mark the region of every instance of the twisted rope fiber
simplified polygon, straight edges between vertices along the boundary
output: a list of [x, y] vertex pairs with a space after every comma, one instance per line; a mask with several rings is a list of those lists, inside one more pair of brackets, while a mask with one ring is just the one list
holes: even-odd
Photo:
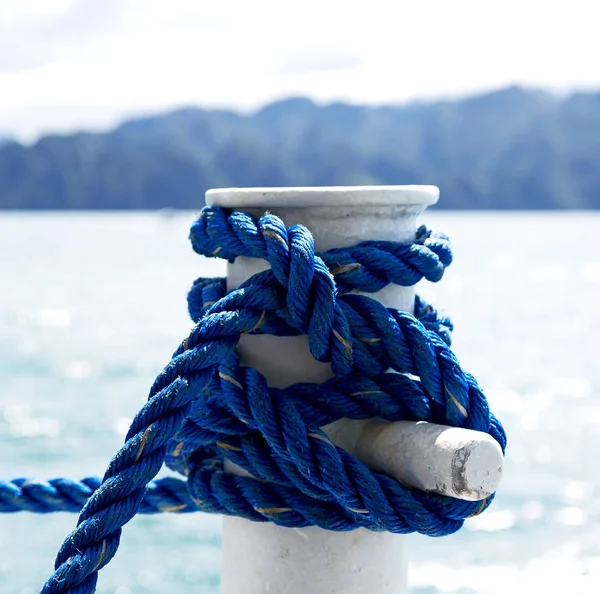
[[[152, 385], [149, 399], [132, 422], [123, 447], [114, 455], [103, 478], [82, 509], [77, 527], [65, 540], [56, 558], [56, 571], [43, 587], [43, 593], [89, 593], [95, 590], [98, 570], [108, 563], [118, 548], [121, 529], [141, 508], [146, 488], [164, 464], [186, 476], [188, 493], [198, 509], [290, 526], [316, 525], [333, 530], [349, 530], [359, 527], [403, 533], [416, 531], [437, 536], [457, 531], [466, 517], [480, 513], [492, 501], [468, 502], [408, 489], [383, 474], [375, 473], [331, 442], [319, 427], [342, 417], [427, 420], [489, 432], [505, 449], [506, 437], [473, 377], [463, 371], [448, 346], [450, 323], [418, 299], [415, 306], [423, 324], [412, 315], [387, 308], [368, 297], [349, 291], [373, 292], [390, 283], [409, 285], [422, 278], [438, 281], [451, 259], [448, 239], [421, 228], [414, 243], [366, 242], [348, 250], [335, 250], [316, 256], [311, 234], [301, 226], [286, 228], [276, 216], [266, 215], [256, 221], [243, 213], [226, 214], [222, 209], [206, 207], [191, 232], [192, 245], [199, 254], [233, 259], [238, 255], [264, 258], [272, 268], [255, 276], [227, 295], [222, 280], [201, 279], [193, 285], [188, 308], [198, 322]], [[336, 377], [322, 384], [298, 384], [283, 390], [269, 388], [263, 376], [252, 368], [241, 367], [235, 349], [241, 333], [307, 334], [310, 351], [318, 361], [330, 362]], [[227, 458], [253, 475], [236, 477], [222, 471]]]
[[[362, 378], [358, 393], [349, 393], [344, 387], [344, 383], [335, 378], [320, 385], [306, 383], [294, 385], [284, 390], [272, 390], [275, 398], [291, 398], [295, 403], [307, 423], [321, 426], [343, 417], [355, 419], [378, 417], [392, 421], [406, 419], [440, 422], [444, 420], [434, 417], [418, 382], [403, 375], [389, 373], [374, 379]], [[65, 478], [59, 478], [42, 481], [30, 478], [18, 478], [11, 481], [0, 481], [0, 514], [27, 511], [36, 513], [79, 512], [87, 500], [103, 481], [97, 477], [88, 477], [78, 481]], [[188, 494], [186, 481], [170, 476], [150, 482], [137, 514], [186, 513], [200, 510]], [[204, 428], [187, 419], [192, 425], [182, 429], [181, 436], [187, 431], [205, 431], [202, 439], [208, 443], [215, 442], [220, 438], [222, 433], [229, 435], [247, 431], [246, 425], [233, 415], [209, 404], [196, 412], [202, 415]], [[416, 296], [415, 303], [415, 317], [432, 330], [440, 334], [449, 345], [451, 324], [448, 318], [440, 317], [432, 307]], [[199, 280], [189, 295], [191, 309], [195, 308], [193, 300], [213, 297], [214, 293], [198, 291]], [[209, 279], [208, 285], [218, 283], [223, 296], [225, 294], [224, 279]], [[218, 425], [218, 431], [210, 430], [214, 424]], [[216, 383], [213, 388], [219, 389], [220, 384]], [[322, 403], [327, 403], [327, 408], [323, 408]]]
[[[38, 513], [69, 512], [79, 512], [94, 491], [98, 489], [103, 481], [97, 477], [88, 477], [79, 481], [63, 478], [52, 479], [45, 481], [23, 478], [14, 479], [10, 482], [0, 481], [0, 513], [7, 513], [25, 511]], [[174, 477], [164, 477], [150, 483], [137, 513], [142, 514], [171, 513], [187, 513], [199, 510], [187, 492], [186, 482]]]

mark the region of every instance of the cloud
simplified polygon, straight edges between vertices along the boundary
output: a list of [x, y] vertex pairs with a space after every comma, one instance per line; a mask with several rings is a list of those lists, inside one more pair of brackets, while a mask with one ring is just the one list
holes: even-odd
[[316, 72], [330, 72], [356, 69], [360, 66], [361, 58], [351, 49], [347, 49], [323, 46], [325, 47], [311, 47], [304, 50], [298, 50], [282, 58], [280, 66], [280, 72], [285, 75], [301, 75]]
[[600, 84], [600, 72], [596, 66], [597, 44], [596, 20], [591, 17], [589, 0], [570, 0], [569, 4], [510, 0], [483, 2], [479, 0], [430, 0], [426, 2], [394, 2], [383, 0], [355, 3], [339, 0], [303, 0], [302, 4], [269, 0], [206, 2], [193, 0], [0, 0], [0, 129], [24, 136], [44, 130], [67, 129], [71, 110], [73, 127], [84, 125], [88, 112], [91, 124], [139, 111], [159, 110], [182, 105], [196, 104], [254, 108], [269, 100], [288, 95], [307, 95], [316, 99], [382, 103], [459, 94], [514, 83], [564, 87]]
[[35, 0], [19, 4], [9, 0], [0, 0], [0, 73], [12, 73], [36, 68], [63, 59], [67, 59], [77, 51], [78, 59], [83, 59], [90, 49], [122, 31], [127, 24], [127, 20], [135, 16], [134, 3], [130, 0], [104, 0], [100, 2], [93, 0]]

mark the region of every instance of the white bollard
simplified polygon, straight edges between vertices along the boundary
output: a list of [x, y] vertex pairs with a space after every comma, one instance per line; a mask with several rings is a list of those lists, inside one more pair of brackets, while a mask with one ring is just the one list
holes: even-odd
[[431, 423], [402, 421], [392, 423], [373, 420], [365, 422], [354, 448], [354, 454], [373, 470], [385, 473], [406, 485], [426, 491], [430, 491], [465, 500], [474, 501], [485, 499], [497, 490], [502, 476], [503, 456], [500, 446], [490, 435], [477, 431], [439, 425]]
[[[317, 528], [291, 529], [225, 516], [223, 523], [223, 559], [221, 594], [405, 594], [407, 586], [407, 567], [404, 536], [360, 530], [338, 533]], [[324, 428], [332, 440], [376, 470], [385, 472], [407, 485], [470, 500], [482, 499], [495, 490], [501, 477], [503, 457], [499, 445], [487, 434], [425, 423], [341, 420]], [[206, 192], [207, 203], [229, 209], [246, 211], [257, 217], [268, 211], [280, 217], [286, 225], [303, 224], [312, 231], [317, 252], [336, 247], [347, 247], [368, 239], [407, 241], [414, 238], [417, 219], [426, 206], [437, 202], [439, 190], [432, 186], [375, 186], [363, 187], [219, 189]], [[321, 382], [332, 377], [330, 365], [314, 361], [309, 351], [306, 337], [244, 336], [240, 339], [239, 352], [243, 363], [254, 367], [264, 374], [271, 386], [282, 388], [297, 382]], [[415, 288], [391, 285], [370, 296], [387, 306], [412, 312]], [[263, 261], [239, 256], [228, 268], [228, 288], [233, 289], [249, 277], [269, 266]], [[230, 472], [244, 472], [229, 463], [226, 467]]]

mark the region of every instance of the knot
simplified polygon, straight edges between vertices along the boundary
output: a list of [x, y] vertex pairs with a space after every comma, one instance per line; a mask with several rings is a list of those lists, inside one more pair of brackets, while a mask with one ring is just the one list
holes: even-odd
[[[353, 247], [332, 249], [318, 255], [335, 279], [338, 294], [356, 290], [375, 293], [391, 283], [403, 286], [413, 286], [423, 278], [432, 282], [441, 281], [445, 268], [453, 262], [449, 239], [446, 235], [428, 230], [424, 225], [417, 230], [414, 241], [401, 242], [383, 241], [364, 241]], [[285, 285], [290, 277], [284, 273], [288, 266], [298, 266], [299, 262], [286, 261], [285, 256], [291, 252], [290, 238], [281, 220], [268, 214], [255, 221], [246, 213], [236, 212], [229, 214], [223, 209], [215, 207], [205, 207], [199, 218], [191, 227], [190, 238], [193, 248], [198, 254], [208, 257], [220, 257], [232, 262], [239, 256], [276, 261], [277, 277]], [[297, 238], [296, 247], [299, 255], [309, 258], [303, 271], [310, 270], [313, 247], [312, 235], [301, 226], [294, 226], [288, 231]]]
[[[239, 256], [262, 258], [271, 266], [227, 294], [225, 279], [198, 279], [189, 291], [188, 309], [196, 325], [155, 380], [147, 403], [136, 415], [123, 446], [112, 459], [100, 485], [86, 485], [92, 493], [81, 512], [78, 526], [65, 541], [56, 559], [56, 570], [42, 592], [93, 592], [98, 572], [116, 553], [121, 527], [150, 501], [147, 488], [164, 463], [187, 480], [170, 484], [168, 511], [196, 509], [291, 527], [318, 526], [332, 531], [359, 528], [400, 533], [418, 532], [436, 537], [457, 531], [465, 519], [484, 510], [493, 498], [473, 503], [409, 489], [385, 474], [375, 472], [331, 441], [321, 427], [343, 418], [426, 421], [484, 431], [493, 436], [504, 450], [507, 438], [475, 379], [463, 370], [449, 346], [452, 323], [417, 296], [412, 314], [388, 308], [368, 296], [389, 284], [412, 285], [422, 278], [438, 282], [452, 259], [447, 237], [420, 227], [413, 242], [363, 242], [353, 247], [315, 253], [312, 235], [304, 226], [286, 227], [278, 217], [268, 214], [255, 220], [247, 214], [207, 206], [192, 227], [190, 237], [195, 252], [232, 261]], [[242, 334], [306, 335], [313, 358], [330, 363], [335, 377], [321, 384], [301, 383], [282, 389], [272, 388], [257, 370], [241, 365], [235, 348]], [[231, 475], [223, 469], [226, 459], [244, 469], [249, 476]], [[187, 497], [178, 489], [185, 484]]]
[[[268, 214], [255, 221], [248, 214], [236, 212], [228, 215], [223, 209], [206, 206], [189, 234], [195, 252], [208, 257], [220, 257], [232, 261], [238, 256], [264, 259], [270, 264], [273, 275], [283, 292], [281, 298], [286, 305], [273, 313], [289, 326], [288, 334], [296, 331], [308, 336], [310, 350], [315, 359], [322, 362], [331, 362], [335, 375], [345, 375], [352, 372], [354, 366], [352, 336], [345, 310], [345, 304], [337, 299], [338, 295], [352, 291], [375, 292], [392, 283], [407, 286], [413, 285], [423, 277], [433, 281], [440, 280], [446, 267], [451, 263], [452, 257], [448, 238], [440, 233], [433, 233], [424, 227], [419, 228], [414, 242], [362, 242], [353, 248], [335, 249], [323, 253], [321, 257], [315, 253], [312, 235], [306, 228], [296, 225], [287, 229], [278, 217]], [[210, 279], [200, 279], [190, 293], [188, 304], [193, 319], [198, 320], [208, 309], [199, 305], [213, 303], [217, 293], [209, 295], [205, 288], [214, 285]], [[219, 285], [217, 294], [224, 296], [224, 289]]]

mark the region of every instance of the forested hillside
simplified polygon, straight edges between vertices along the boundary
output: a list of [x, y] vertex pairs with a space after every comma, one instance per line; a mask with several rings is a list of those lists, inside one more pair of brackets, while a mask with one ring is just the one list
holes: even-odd
[[44, 137], [31, 146], [0, 142], [0, 209], [113, 209], [200, 208], [205, 190], [212, 187], [259, 186], [386, 184], [435, 184], [442, 190], [441, 208], [510, 209], [600, 208], [600, 93], [576, 94], [561, 100], [547, 93], [513, 88], [462, 100], [380, 107], [357, 106], [340, 103], [321, 106], [301, 97], [274, 103], [248, 116], [229, 111], [193, 108], [126, 122], [113, 131]]

